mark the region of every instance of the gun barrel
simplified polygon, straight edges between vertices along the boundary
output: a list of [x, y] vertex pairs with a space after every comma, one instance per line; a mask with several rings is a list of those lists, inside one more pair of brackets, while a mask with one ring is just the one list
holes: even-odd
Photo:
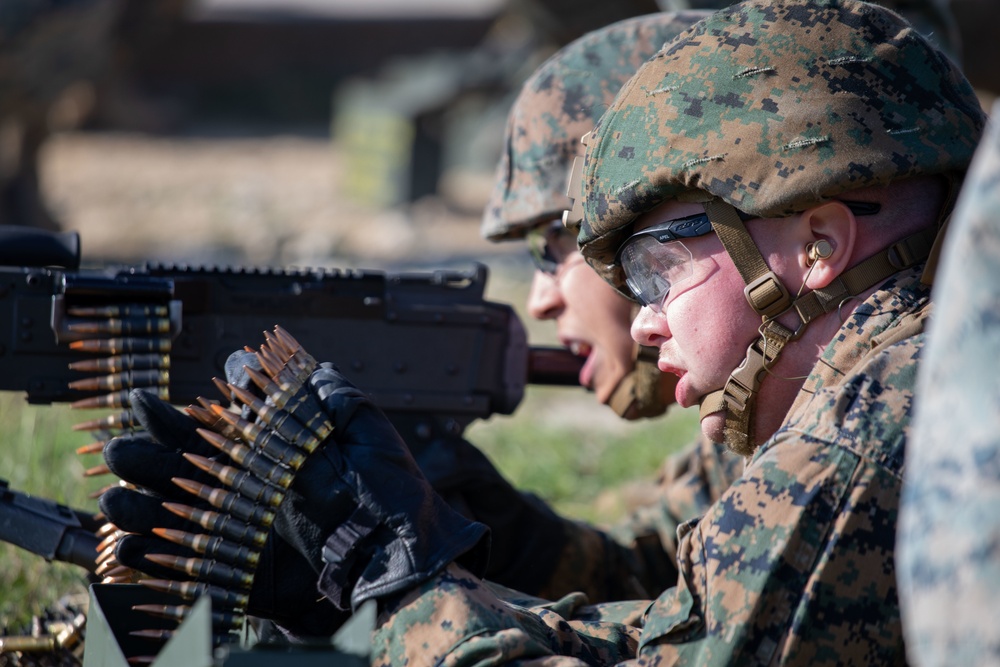
[[573, 354], [569, 350], [559, 347], [530, 347], [528, 354], [528, 364], [527, 381], [531, 384], [570, 386], [579, 386], [579, 373], [586, 359]]

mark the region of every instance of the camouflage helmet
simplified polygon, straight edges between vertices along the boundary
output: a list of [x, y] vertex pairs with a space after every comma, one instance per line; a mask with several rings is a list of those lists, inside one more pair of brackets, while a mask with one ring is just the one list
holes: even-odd
[[[961, 39], [956, 19], [950, 9], [950, 0], [875, 0], [875, 3], [896, 11], [905, 18], [919, 31], [958, 62], [961, 49]], [[702, 9], [719, 10], [734, 4], [734, 0], [656, 0], [661, 10], [679, 11], [690, 9]]]
[[583, 220], [578, 239], [585, 257], [606, 280], [625, 292], [622, 271], [610, 264], [636, 216], [667, 200], [720, 200], [751, 216], [770, 217], [789, 215], [851, 190], [918, 175], [951, 174], [966, 170], [986, 120], [973, 89], [956, 66], [894, 12], [857, 0], [749, 0], [712, 15], [663, 47], [623, 88], [590, 137], [582, 178]]
[[580, 151], [580, 138], [591, 129], [622, 86], [648, 58], [663, 45], [709, 13], [688, 11], [656, 14], [624, 20], [587, 34], [562, 49], [550, 58], [525, 82], [508, 117], [504, 142], [504, 151], [497, 169], [494, 188], [482, 221], [482, 235], [492, 241], [521, 238], [531, 228], [542, 222], [558, 219], [570, 203], [565, 193], [569, 167]]

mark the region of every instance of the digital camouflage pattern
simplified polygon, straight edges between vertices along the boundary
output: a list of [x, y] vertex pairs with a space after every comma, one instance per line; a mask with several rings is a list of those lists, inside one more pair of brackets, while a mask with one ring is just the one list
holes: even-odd
[[851, 190], [918, 175], [964, 172], [986, 120], [974, 91], [955, 64], [894, 13], [857, 0], [814, 0], [807, 2], [755, 0], [720, 11], [674, 40], [643, 66], [619, 94], [590, 137], [583, 174], [583, 223], [578, 237], [585, 258], [600, 274], [620, 289], [625, 289], [620, 269], [609, 266], [634, 217], [667, 200], [682, 198], [693, 202], [716, 196], [748, 214], [761, 217], [789, 215]]
[[[913, 24], [915, 28], [930, 39], [937, 46], [956, 59], [961, 50], [961, 41], [957, 24], [950, 8], [950, 0], [877, 0], [875, 4], [894, 10]], [[734, 4], [736, 0], [658, 0], [658, 4], [662, 10], [677, 11], [692, 9], [703, 9], [718, 10]]]
[[563, 48], [539, 67], [523, 85], [508, 117], [503, 150], [494, 181], [495, 185], [483, 217], [482, 235], [492, 241], [520, 238], [530, 229], [540, 223], [560, 219], [569, 202], [566, 192], [567, 176], [574, 159], [581, 151], [580, 138], [592, 129], [622, 86], [648, 58], [658, 51], [662, 45], [706, 16], [708, 11], [655, 14], [624, 20], [587, 34]]
[[644, 665], [880, 665], [904, 663], [904, 649], [894, 572], [894, 546], [904, 447], [908, 438], [918, 362], [925, 341], [922, 326], [929, 312], [929, 289], [921, 283], [919, 268], [896, 274], [853, 310], [821, 356], [780, 430], [758, 449], [745, 471], [701, 520], [681, 525], [678, 555], [681, 572], [676, 584], [654, 600], [586, 606], [580, 596], [570, 596], [546, 607], [525, 599], [506, 604], [488, 587], [454, 566], [434, 580], [384, 608], [375, 635], [372, 665], [491, 665], [545, 658], [543, 665], [613, 664], [631, 660]]
[[[993, 125], [979, 148], [954, 212], [934, 290], [937, 297], [924, 361], [918, 380], [919, 401], [916, 412], [914, 437], [907, 451], [898, 539], [898, 572], [909, 663], [926, 667], [952, 665], [994, 665], [1000, 663], [1000, 628], [994, 615], [1000, 596], [1000, 421], [1000, 384], [997, 379], [996, 359], [1000, 358], [1000, 169], [1000, 126]], [[997, 117], [1000, 106], [994, 105], [992, 116]]]

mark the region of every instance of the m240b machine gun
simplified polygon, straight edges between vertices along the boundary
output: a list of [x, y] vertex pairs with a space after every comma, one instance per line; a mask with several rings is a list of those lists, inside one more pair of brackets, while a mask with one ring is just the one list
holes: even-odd
[[125, 407], [128, 387], [151, 387], [177, 405], [214, 393], [210, 378], [224, 376], [227, 356], [278, 323], [322, 359], [336, 362], [377, 403], [411, 444], [440, 428], [457, 435], [473, 420], [512, 412], [522, 400], [525, 384], [576, 384], [581, 360], [558, 348], [529, 348], [522, 323], [510, 306], [484, 299], [487, 270], [482, 264], [467, 272], [450, 270], [404, 273], [357, 270], [290, 270], [207, 268], [155, 264], [92, 269], [79, 269], [79, 240], [75, 233], [56, 235], [20, 228], [0, 228], [0, 390], [24, 391], [30, 403], [72, 402], [76, 407]]

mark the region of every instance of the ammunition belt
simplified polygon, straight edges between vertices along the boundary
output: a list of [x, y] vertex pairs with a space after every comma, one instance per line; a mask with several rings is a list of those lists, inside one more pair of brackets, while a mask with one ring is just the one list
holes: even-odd
[[[211, 596], [214, 643], [235, 642], [244, 623], [255, 572], [277, 510], [298, 469], [334, 429], [305, 382], [318, 363], [284, 330], [277, 326], [255, 353], [263, 372], [247, 368], [248, 376], [267, 400], [246, 389], [215, 380], [224, 400], [200, 399], [185, 411], [204, 427], [198, 431], [207, 442], [230, 457], [229, 465], [188, 452], [184, 458], [219, 481], [220, 486], [209, 486], [192, 480], [174, 479], [175, 485], [200, 500], [199, 507], [166, 501], [162, 506], [203, 529], [200, 533], [160, 528], [153, 530], [159, 538], [190, 548], [198, 556], [187, 558], [163, 554], [146, 554], [147, 560], [180, 573], [178, 579], [153, 579], [119, 564], [113, 552], [124, 533], [111, 523], [102, 527], [98, 573], [105, 583], [137, 582], [153, 590], [179, 597], [179, 605], [139, 604], [132, 609], [181, 623], [192, 609], [188, 603], [204, 595]], [[96, 443], [80, 448], [80, 453], [98, 453], [109, 439], [135, 427], [128, 403], [128, 389], [135, 387], [150, 389], [168, 402], [170, 337], [162, 313], [155, 308], [139, 306], [77, 310], [70, 314], [103, 322], [80, 322], [73, 331], [89, 337], [72, 344], [77, 348], [105, 356], [72, 365], [78, 371], [101, 374], [74, 382], [70, 387], [82, 391], [112, 391], [76, 401], [74, 408], [110, 407], [123, 409], [108, 419], [94, 419], [74, 428], [99, 432]], [[172, 636], [173, 630], [138, 630], [131, 634], [162, 644]], [[86, 470], [89, 476], [111, 473], [104, 464]], [[249, 409], [252, 421], [242, 417]]]

